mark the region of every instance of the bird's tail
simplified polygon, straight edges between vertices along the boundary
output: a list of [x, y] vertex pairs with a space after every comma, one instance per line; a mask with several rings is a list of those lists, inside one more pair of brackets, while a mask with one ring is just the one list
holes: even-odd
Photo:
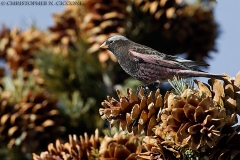
[[183, 77], [203, 77], [214, 78], [223, 80], [226, 75], [214, 74], [209, 73], [200, 71], [184, 70], [180, 71], [179, 70], [179, 75]]

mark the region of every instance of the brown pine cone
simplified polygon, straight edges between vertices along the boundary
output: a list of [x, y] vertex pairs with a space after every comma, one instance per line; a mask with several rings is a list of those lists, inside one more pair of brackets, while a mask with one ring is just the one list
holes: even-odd
[[7, 28], [7, 27], [3, 25], [0, 33], [0, 57], [2, 58], [6, 58], [7, 49], [11, 46], [11, 42], [13, 37], [18, 33], [18, 30], [17, 29], [11, 30]]
[[142, 0], [135, 0], [134, 2], [136, 6], [140, 8], [140, 10], [141, 10], [146, 13], [149, 13], [154, 16], [155, 19], [158, 19], [171, 18], [173, 13], [174, 13], [176, 9], [182, 1], [183, 0], [148, 0], [150, 1]]
[[[161, 132], [173, 133], [172, 137], [175, 143], [183, 147], [187, 145], [192, 149], [196, 150], [201, 147], [206, 145], [212, 148], [216, 145], [216, 143], [220, 137], [221, 133], [220, 130], [226, 123], [225, 119], [226, 115], [225, 110], [221, 108], [218, 104], [209, 97], [206, 97], [206, 94], [203, 94], [201, 91], [197, 90], [186, 89], [181, 96], [175, 95], [171, 93], [165, 96], [165, 105], [167, 105], [163, 112], [161, 116], [163, 123], [160, 124], [160, 130], [155, 130], [155, 134], [160, 136], [167, 133], [163, 133]], [[167, 138], [170, 136], [164, 136]]]
[[40, 50], [40, 46], [44, 45], [45, 41], [45, 35], [44, 33], [39, 31], [35, 28], [31, 28], [25, 31], [20, 31], [20, 30], [16, 28], [16, 29], [9, 30], [4, 27], [3, 27], [1, 32], [0, 35], [0, 56], [5, 59], [11, 70], [10, 70], [13, 76], [16, 76], [18, 68], [23, 68], [25, 77], [27, 77], [28, 73], [32, 71], [34, 68], [34, 59], [33, 54]]
[[[134, 2], [137, 7], [137, 11], [139, 8], [143, 13], [145, 18], [143, 23], [141, 19], [136, 16], [137, 21], [135, 22], [142, 23], [143, 28], [142, 31], [147, 33], [141, 42], [142, 43], [163, 52], [170, 54], [183, 53], [187, 54], [187, 59], [191, 59], [197, 61], [204, 61], [204, 57], [209, 57], [209, 51], [216, 51], [215, 45], [215, 41], [218, 35], [218, 25], [215, 21], [212, 8], [201, 5], [201, 2], [194, 4], [189, 4], [184, 1], [180, 0], [136, 0]], [[148, 33], [145, 28], [152, 31]], [[174, 48], [173, 49], [172, 44], [174, 44]]]
[[90, 139], [87, 134], [87, 133], [84, 134], [84, 138], [83, 136], [80, 136], [78, 139], [76, 135], [69, 135], [69, 142], [62, 144], [61, 145], [60, 140], [56, 140], [56, 146], [54, 147], [53, 143], [49, 144], [48, 147], [48, 151], [42, 152], [38, 155], [34, 153], [33, 154], [33, 159], [36, 160], [60, 160], [64, 159], [71, 160], [91, 159], [95, 159], [98, 157], [94, 157], [93, 152], [94, 149], [98, 149], [100, 145], [99, 135], [99, 131], [96, 129], [94, 135], [91, 135]]
[[181, 156], [179, 151], [176, 148], [175, 150], [175, 146], [174, 142], [170, 141], [165, 141], [160, 138], [161, 137], [156, 136], [152, 137], [153, 136], [146, 136], [143, 140], [143, 145], [148, 152], [144, 152], [139, 154], [137, 157], [137, 159], [141, 159], [158, 160], [175, 160], [180, 159]]
[[99, 152], [100, 160], [110, 159], [113, 160], [123, 160], [121, 159], [128, 160], [136, 160], [136, 155], [141, 152], [141, 146], [140, 142], [141, 142], [140, 138], [133, 136], [133, 134], [128, 134], [130, 133], [125, 134], [122, 132], [118, 133], [117, 133], [112, 137], [105, 136], [102, 141], [101, 144]]
[[172, 14], [173, 16], [164, 24], [163, 35], [175, 41], [179, 44], [177, 47], [178, 48], [177, 53], [185, 52], [189, 55], [185, 58], [199, 61], [204, 61], [204, 57], [209, 57], [208, 51], [216, 51], [215, 46], [215, 41], [217, 37], [218, 30], [218, 26], [214, 19], [213, 12], [211, 9], [202, 7], [201, 5], [186, 5], [186, 6], [178, 9]]
[[128, 14], [127, 11], [127, 7], [130, 2], [126, 1], [116, 0], [112, 1], [108, 0], [88, 0], [83, 3], [83, 5], [87, 11], [89, 11], [84, 17], [84, 19], [81, 25], [81, 29], [83, 34], [85, 34], [87, 38], [87, 42], [92, 45], [89, 49], [88, 52], [90, 53], [94, 53], [98, 52], [98, 56], [99, 60], [102, 64], [105, 64], [110, 58], [112, 61], [116, 61], [116, 58], [109, 51], [105, 50], [100, 50], [99, 52], [99, 46], [109, 37], [118, 34], [122, 35], [125, 31], [126, 24], [126, 18]]
[[240, 158], [240, 125], [238, 125], [234, 127], [229, 127], [223, 128], [221, 137], [218, 141], [217, 145], [213, 148], [207, 149], [206, 150], [203, 154], [204, 156], [209, 158], [211, 160], [217, 159], [220, 160], [239, 160]]
[[[24, 79], [26, 80], [29, 76], [29, 72], [35, 72], [36, 74], [37, 69], [34, 69], [34, 61], [33, 54], [34, 54], [39, 51], [40, 46], [44, 45], [45, 43], [45, 34], [41, 32], [34, 28], [30, 28], [30, 29], [23, 32], [16, 28], [14, 29], [7, 29], [4, 25], [0, 33], [0, 57], [6, 60], [6, 62], [10, 68], [13, 77], [16, 77], [18, 73], [17, 73], [20, 68], [23, 68], [24, 73], [23, 74]], [[43, 80], [38, 76], [40, 75], [34, 75], [38, 84], [42, 85], [43, 84]], [[4, 69], [6, 66], [4, 68], [0, 68], [0, 80], [1, 82], [1, 77], [3, 77], [5, 73]]]
[[0, 119], [1, 123], [0, 130], [1, 135], [8, 144], [9, 148], [15, 147], [19, 147], [25, 152], [29, 152], [38, 151], [46, 147], [49, 142], [52, 141], [52, 137], [58, 137], [59, 135], [65, 128], [61, 126], [61, 118], [56, 106], [57, 101], [44, 92], [36, 93], [28, 92], [14, 107], [2, 108], [2, 115]]
[[145, 133], [145, 135], [149, 135], [152, 133], [152, 129], [157, 123], [157, 118], [163, 104], [162, 95], [161, 97], [160, 90], [157, 90], [153, 98], [152, 92], [150, 92], [148, 96], [145, 95], [143, 90], [142, 87], [138, 95], [138, 96], [130, 89], [127, 90], [127, 96], [123, 96], [117, 89], [118, 98], [119, 96], [119, 101], [115, 100], [115, 99], [108, 96], [108, 99], [101, 103], [104, 108], [99, 108], [99, 112], [102, 117], [102, 119], [107, 119], [113, 127], [116, 123], [120, 122], [121, 127], [124, 131], [126, 128], [129, 132], [133, 132], [136, 136], [136, 134], [140, 134], [143, 129]]
[[225, 108], [231, 113], [228, 114], [234, 113], [238, 113], [236, 114], [240, 115], [240, 72], [238, 72], [236, 76], [237, 77], [231, 78], [226, 75], [224, 82], [224, 95], [223, 99]]
[[195, 82], [202, 91], [207, 93], [209, 97], [212, 97], [214, 101], [218, 103], [222, 108], [223, 106], [226, 110], [227, 115], [238, 114], [240, 114], [240, 72], [238, 72], [236, 76], [237, 77], [232, 77], [232, 78], [225, 74], [224, 81], [224, 83], [222, 83], [222, 81], [216, 79], [212, 79], [208, 81], [209, 85], [205, 84], [202, 83], [196, 80], [195, 81]]
[[44, 41], [44, 37], [45, 35], [41, 32], [34, 28], [31, 28], [23, 32], [21, 32], [14, 37], [13, 38], [11, 42], [12, 45], [7, 49], [7, 55], [6, 60], [7, 58], [7, 63], [10, 67], [12, 72], [16, 73], [17, 70], [21, 67], [23, 67], [24, 71], [29, 71], [29, 72], [33, 70], [34, 66], [33, 54], [38, 50], [41, 45], [43, 45]]
[[[82, 19], [83, 13], [82, 6], [76, 5], [67, 5], [65, 10], [61, 13], [55, 13], [53, 16], [54, 22], [55, 22], [54, 26], [50, 27], [49, 28], [50, 33], [47, 37], [47, 41], [54, 46], [55, 50], [57, 53], [61, 51], [65, 54], [69, 53], [68, 52], [69, 46], [73, 48], [75, 43], [77, 42], [77, 39], [80, 34], [80, 26]], [[72, 0], [67, 0], [70, 1]]]

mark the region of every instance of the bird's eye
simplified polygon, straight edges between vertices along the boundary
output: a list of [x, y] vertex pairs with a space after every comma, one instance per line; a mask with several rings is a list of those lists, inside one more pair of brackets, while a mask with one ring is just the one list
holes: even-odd
[[108, 42], [110, 43], [110, 44], [114, 42], [112, 40]]

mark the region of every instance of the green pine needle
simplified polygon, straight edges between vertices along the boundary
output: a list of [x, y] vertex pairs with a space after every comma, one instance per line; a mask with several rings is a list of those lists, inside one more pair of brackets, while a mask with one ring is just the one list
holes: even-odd
[[193, 89], [194, 87], [194, 81], [193, 79], [188, 82], [187, 83], [186, 79], [181, 78], [174, 76], [172, 80], [169, 79], [168, 81], [173, 88], [172, 92], [175, 94], [180, 95], [187, 89]]
[[10, 101], [14, 103], [19, 102], [24, 95], [29, 91], [34, 91], [34, 92], [39, 90], [40, 88], [35, 82], [33, 75], [30, 72], [26, 80], [24, 80], [23, 71], [23, 69], [21, 68], [17, 70], [17, 75], [14, 79], [10, 74], [4, 76], [3, 81], [3, 87], [4, 87], [3, 91], [6, 91], [10, 93], [11, 95], [11, 99]]

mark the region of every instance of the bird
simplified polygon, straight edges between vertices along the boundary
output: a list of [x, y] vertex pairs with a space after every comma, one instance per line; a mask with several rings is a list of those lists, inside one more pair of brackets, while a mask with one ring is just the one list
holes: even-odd
[[136, 43], [121, 35], [117, 35], [110, 37], [104, 41], [100, 48], [110, 50], [116, 57], [118, 62], [124, 71], [132, 77], [146, 84], [150, 84], [154, 82], [158, 82], [161, 83], [173, 78], [174, 76], [182, 78], [195, 77], [202, 77], [215, 78], [222, 79], [224, 75], [214, 74], [202, 71], [197, 69], [197, 67], [202, 66], [209, 66], [207, 63], [194, 61], [162, 53], [149, 47]]

